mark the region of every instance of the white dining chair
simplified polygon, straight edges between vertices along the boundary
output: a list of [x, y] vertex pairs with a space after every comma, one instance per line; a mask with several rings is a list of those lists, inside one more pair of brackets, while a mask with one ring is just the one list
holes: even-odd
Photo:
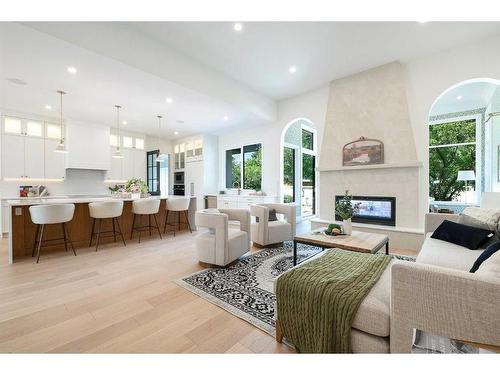
[[[145, 231], [149, 231], [149, 235], [152, 236], [152, 229], [157, 229], [160, 239], [162, 238], [160, 230], [158, 223], [157, 216], [161, 202], [160, 199], [150, 198], [144, 198], [144, 199], [133, 200], [132, 207], [133, 219], [131, 232], [130, 239], [132, 240], [134, 232], [135, 231], [139, 232], [139, 244], [141, 239], [141, 232]], [[144, 217], [146, 216], [148, 217], [148, 224], [146, 225], [136, 227], [136, 217]], [[155, 225], [152, 225], [152, 218], [154, 219]]]
[[[93, 219], [92, 227], [90, 236], [89, 247], [92, 246], [93, 237], [96, 236], [96, 250], [97, 252], [100, 240], [102, 234], [112, 233], [115, 243], [117, 239], [115, 235], [120, 234], [124, 247], [126, 244], [118, 218], [122, 215], [123, 209], [123, 201], [119, 200], [114, 200], [112, 201], [92, 202], [88, 205], [90, 217]], [[101, 231], [102, 222], [107, 219], [111, 219], [112, 225], [112, 230], [108, 231]], [[97, 232], [95, 232], [96, 224], [97, 222]], [[118, 226], [118, 232], [116, 229]]]
[[[68, 249], [68, 243], [70, 244], [74, 254], [76, 257], [76, 252], [70, 238], [66, 223], [72, 220], [75, 209], [75, 204], [51, 204], [49, 205], [34, 205], [29, 207], [29, 210], [32, 222], [36, 225], [36, 231], [34, 243], [32, 251], [32, 258], [37, 252], [37, 258], [36, 262], [39, 263], [41, 249], [44, 242], [63, 240], [66, 252]], [[45, 231], [47, 225], [55, 225], [60, 224], [61, 225], [63, 238], [44, 239]]]

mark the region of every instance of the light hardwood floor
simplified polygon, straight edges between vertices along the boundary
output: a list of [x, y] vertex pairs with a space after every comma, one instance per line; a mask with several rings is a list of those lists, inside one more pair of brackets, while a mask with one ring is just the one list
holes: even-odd
[[287, 353], [292, 352], [289, 347], [275, 342], [274, 338], [246, 322], [176, 285], [172, 281], [201, 269], [196, 260], [193, 237], [188, 231], [175, 236], [169, 235], [162, 240], [155, 238], [144, 238], [139, 245], [136, 240], [129, 241], [124, 248], [120, 243], [105, 245], [96, 253], [94, 248], [78, 249], [78, 256], [62, 252], [42, 256], [39, 264], [34, 263], [33, 258], [25, 258], [11, 266], [7, 265], [7, 239], [0, 240], [0, 353], [43, 353], [47, 352], [66, 353]]

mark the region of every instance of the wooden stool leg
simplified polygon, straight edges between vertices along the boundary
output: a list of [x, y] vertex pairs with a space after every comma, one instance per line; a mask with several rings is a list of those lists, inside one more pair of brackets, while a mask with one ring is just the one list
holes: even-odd
[[68, 251], [67, 242], [66, 232], [65, 227], [65, 223], [61, 223], [63, 235], [63, 237], [65, 249], [66, 253]]
[[99, 242], [101, 229], [102, 219], [98, 219], [98, 229], [96, 239], [96, 253], [98, 250]]
[[132, 240], [133, 236], [133, 234], [135, 226], [136, 214], [134, 214], [133, 217], [132, 227], [130, 236], [130, 240]]
[[191, 225], [189, 221], [188, 215], [188, 211], [184, 211], [184, 215], [189, 229], [190, 233], [192, 233], [192, 230]]
[[94, 218], [93, 217], [92, 227], [90, 236], [89, 247], [93, 246], [92, 245], [92, 241], [94, 233], [96, 219]]
[[168, 225], [169, 210], [167, 210], [166, 213], [166, 217], [164, 227], [164, 233], [166, 233], [167, 223]]
[[65, 223], [63, 223], [63, 229], [65, 233], [65, 235], [71, 246], [73, 252], [76, 257], [76, 254], [77, 256], [76, 251], [72, 242], [68, 231]]
[[182, 212], [178, 211], [178, 230], [180, 233], [181, 229], [181, 223], [180, 221], [181, 217], [181, 213]]
[[123, 234], [118, 218], [114, 218], [115, 221], [116, 219], [116, 223], [118, 227], [120, 236], [121, 236], [122, 241], [125, 247], [126, 245], [126, 244]]
[[161, 239], [162, 239], [161, 232], [158, 224], [157, 215], [155, 214], [153, 215], [156, 226], [156, 228], [159, 234], [160, 238]]
[[112, 219], [112, 224], [113, 230], [114, 242], [116, 242], [116, 235], [115, 222], [113, 217]]
[[151, 220], [151, 215], [152, 214], [148, 215], [148, 224], [149, 234], [151, 237], [152, 233]]
[[39, 233], [40, 231], [40, 226], [38, 223], [36, 226], [36, 231], [35, 238], [32, 250], [32, 257], [34, 257], [35, 251], [37, 247]]
[[275, 323], [276, 333], [276, 340], [278, 343], [282, 343], [283, 335], [281, 327], [281, 325], [278, 319], [277, 318]]
[[40, 251], [43, 239], [44, 229], [45, 225], [43, 223], [41, 226], [40, 233], [40, 237], [38, 242], [37, 255], [37, 263], [39, 263], [40, 253]]

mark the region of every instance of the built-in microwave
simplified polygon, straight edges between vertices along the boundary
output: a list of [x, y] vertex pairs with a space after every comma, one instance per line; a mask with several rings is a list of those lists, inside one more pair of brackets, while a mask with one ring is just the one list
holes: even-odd
[[184, 184], [184, 172], [174, 172], [174, 184]]

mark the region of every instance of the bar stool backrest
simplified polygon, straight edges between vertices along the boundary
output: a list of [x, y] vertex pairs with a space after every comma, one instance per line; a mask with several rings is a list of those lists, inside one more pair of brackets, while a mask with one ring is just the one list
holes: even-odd
[[95, 218], [103, 219], [108, 218], [113, 218], [121, 216], [123, 211], [123, 201], [119, 200], [114, 200], [110, 201], [94, 202], [88, 204], [90, 217]]
[[189, 207], [190, 199], [191, 198], [170, 198], [166, 200], [166, 209], [170, 211], [187, 211]]
[[31, 219], [34, 224], [52, 224], [65, 223], [71, 221], [73, 217], [75, 208], [75, 204], [49, 204], [45, 205], [38, 205], [30, 206], [29, 208]]
[[140, 214], [144, 215], [155, 214], [159, 212], [160, 203], [160, 199], [148, 198], [144, 198], [146, 199], [142, 199], [134, 200], [133, 203], [132, 208], [132, 212], [135, 214]]

